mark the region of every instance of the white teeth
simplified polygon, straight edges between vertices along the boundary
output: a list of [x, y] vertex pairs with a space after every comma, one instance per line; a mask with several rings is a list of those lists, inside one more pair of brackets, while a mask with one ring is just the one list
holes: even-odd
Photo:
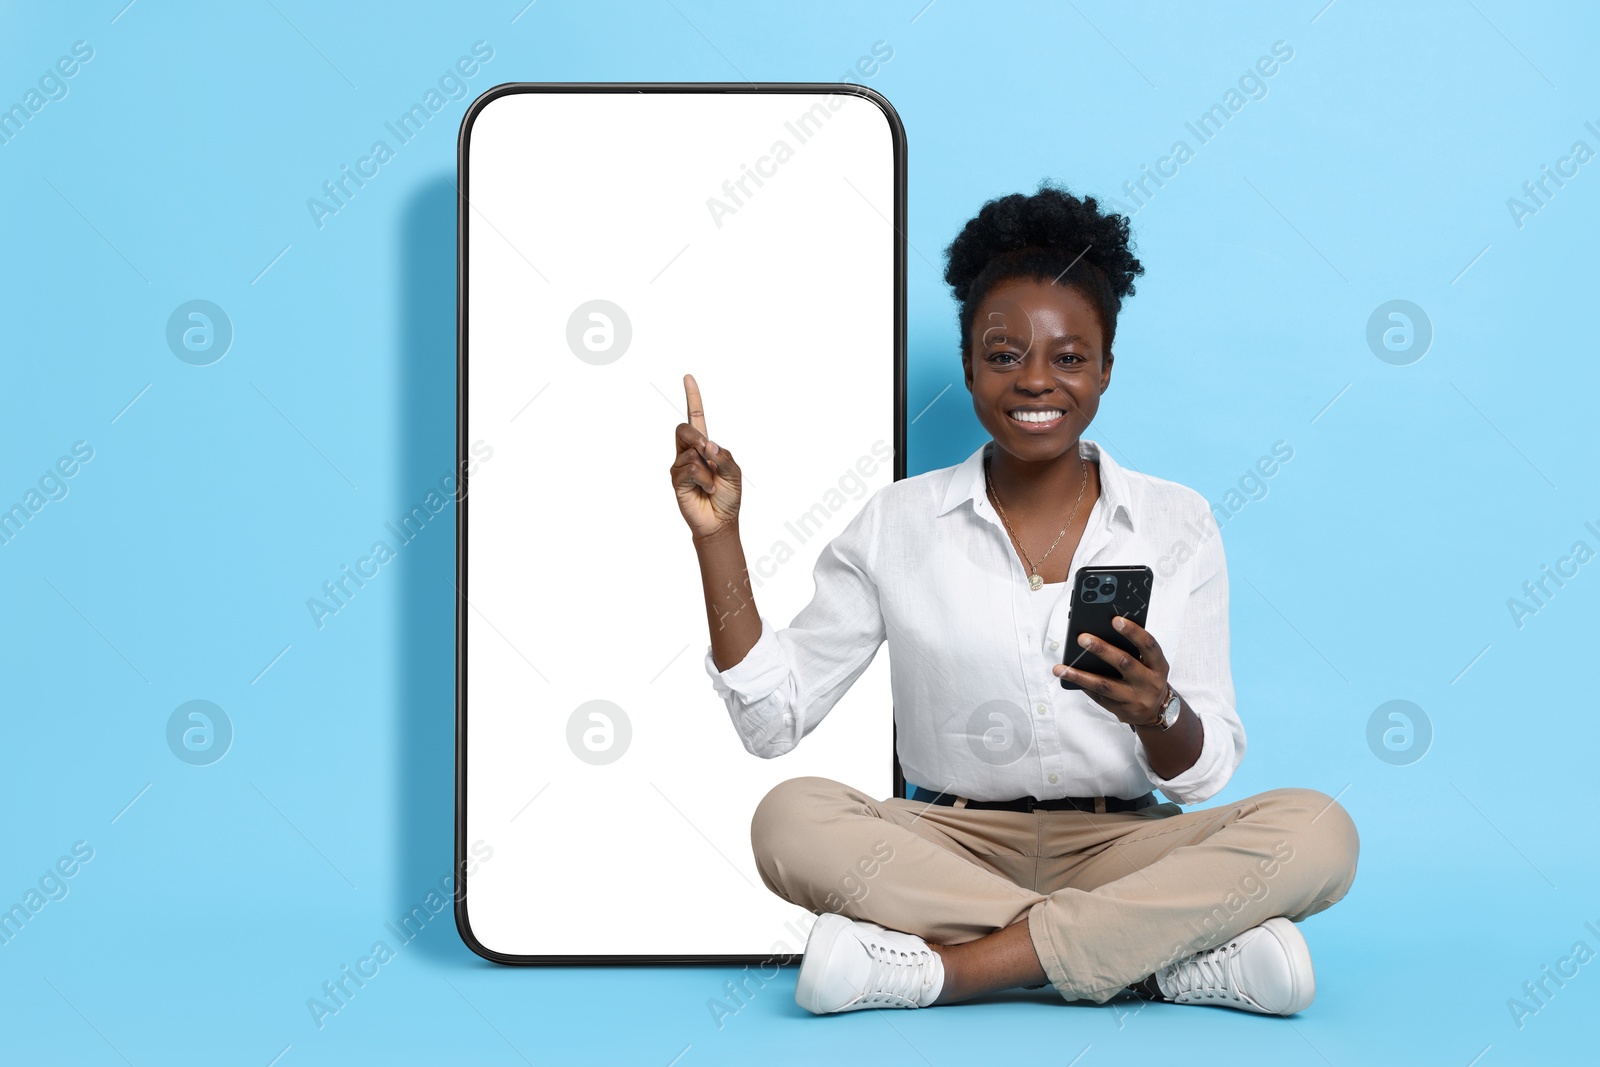
[[1047, 422], [1062, 416], [1063, 412], [1056, 410], [1055, 411], [1035, 412], [1021, 411], [1011, 413], [1011, 417], [1019, 421], [1036, 422]]

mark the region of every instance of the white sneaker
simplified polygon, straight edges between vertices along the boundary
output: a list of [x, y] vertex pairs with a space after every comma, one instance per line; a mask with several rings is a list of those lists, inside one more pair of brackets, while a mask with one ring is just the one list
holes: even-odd
[[923, 939], [911, 934], [889, 930], [878, 924], [825, 912], [818, 917], [809, 934], [794, 994], [798, 1005], [816, 1015], [879, 1007], [914, 1008], [930, 1005], [943, 988], [944, 974], [942, 959]]
[[1290, 1015], [1308, 1006], [1314, 997], [1315, 985], [1309, 950], [1301, 932], [1291, 920], [1280, 916], [1244, 931], [1220, 945], [1182, 959], [1155, 972], [1156, 983], [1166, 997], [1177, 1003], [1210, 1004], [1265, 1014]]

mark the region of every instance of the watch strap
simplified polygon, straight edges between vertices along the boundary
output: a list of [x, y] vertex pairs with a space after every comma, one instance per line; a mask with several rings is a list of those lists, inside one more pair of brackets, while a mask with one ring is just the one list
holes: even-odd
[[1163, 731], [1169, 729], [1171, 725], [1166, 718], [1167, 708], [1177, 699], [1177, 695], [1169, 683], [1165, 695], [1161, 703], [1157, 719], [1151, 723], [1141, 724], [1130, 724], [1135, 730], [1140, 725], [1148, 727], [1158, 727]]

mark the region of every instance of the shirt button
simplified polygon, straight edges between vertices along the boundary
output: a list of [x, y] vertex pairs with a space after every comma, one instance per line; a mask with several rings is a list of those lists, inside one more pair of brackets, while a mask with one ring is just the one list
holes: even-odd
[[1046, 704], [1041, 703], [1037, 705], [1036, 709], [1038, 714], [1042, 715], [1047, 713], [1048, 708]]
[[1056, 773], [1052, 773], [1048, 775], [1048, 780], [1050, 783], [1054, 783], [1058, 780], [1058, 776]]
[[1049, 647], [1051, 650], [1055, 650], [1059, 647], [1059, 643], [1052, 639], [1049, 643]]

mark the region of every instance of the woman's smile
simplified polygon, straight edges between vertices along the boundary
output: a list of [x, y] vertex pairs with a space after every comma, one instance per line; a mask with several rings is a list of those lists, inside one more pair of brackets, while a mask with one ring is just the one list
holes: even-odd
[[1045, 433], [1055, 430], [1065, 422], [1065, 411], [1059, 408], [1049, 409], [1018, 408], [1008, 412], [1010, 420], [1026, 433]]

